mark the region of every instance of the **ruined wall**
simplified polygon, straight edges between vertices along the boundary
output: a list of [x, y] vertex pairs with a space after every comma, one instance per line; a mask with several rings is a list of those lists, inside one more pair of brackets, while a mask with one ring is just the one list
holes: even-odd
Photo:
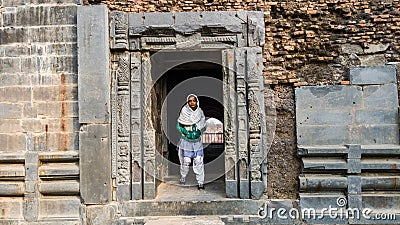
[[266, 82], [270, 84], [303, 82], [297, 85], [320, 83], [332, 83], [347, 79], [346, 69], [352, 65], [374, 65], [397, 61], [399, 56], [400, 42], [395, 38], [400, 32], [400, 4], [398, 0], [375, 1], [353, 0], [348, 1], [330, 0], [308, 1], [262, 1], [258, 0], [236, 1], [216, 1], [212, 0], [196, 1], [177, 1], [167, 0], [163, 1], [95, 0], [85, 0], [85, 4], [105, 4], [112, 10], [118, 10], [136, 13], [143, 12], [187, 11], [250, 10], [264, 11], [266, 27], [265, 64], [265, 70]]

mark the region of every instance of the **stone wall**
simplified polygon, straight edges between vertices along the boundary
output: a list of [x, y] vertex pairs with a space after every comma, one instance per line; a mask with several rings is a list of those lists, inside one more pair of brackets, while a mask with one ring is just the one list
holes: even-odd
[[[398, 90], [397, 91], [395, 68], [391, 66], [376, 66], [372, 67], [350, 67], [350, 85], [344, 85], [302, 86], [295, 89], [296, 103], [296, 112], [297, 144], [298, 154], [302, 161], [300, 180], [300, 208], [306, 208], [311, 206], [317, 209], [336, 203], [339, 207], [338, 199], [346, 199], [346, 204], [348, 208], [370, 207], [376, 209], [385, 207], [385, 211], [393, 214], [398, 213], [399, 208], [394, 206], [399, 202], [399, 198], [394, 187], [383, 187], [386, 178], [392, 184], [398, 174], [397, 168], [391, 159], [397, 160], [400, 152], [399, 137]], [[325, 218], [323, 224], [327, 224], [330, 219], [338, 218]], [[385, 197], [384, 201], [380, 200], [378, 196]], [[309, 220], [305, 219], [305, 223], [313, 223]], [[367, 185], [372, 183], [374, 184], [372, 188]], [[348, 220], [343, 223], [353, 223]], [[391, 204], [395, 207], [386, 207]], [[370, 220], [364, 223], [369, 224]], [[361, 219], [355, 223], [360, 223]], [[317, 223], [322, 223], [319, 219]]]
[[81, 4], [79, 0], [1, 0], [0, 5], [0, 162], [1, 171], [0, 192], [0, 206], [2, 210], [1, 217], [4, 222], [8, 220], [16, 220], [35, 221], [57, 217], [62, 218], [72, 218], [71, 223], [79, 221], [80, 200], [79, 195], [78, 136], [79, 130], [77, 88], [77, 49], [76, 16], [77, 6]]
[[55, 5], [58, 1], [24, 1], [4, 0], [1, 5], [2, 17], [0, 24], [0, 62], [1, 66], [0, 75], [0, 103], [2, 109], [0, 115], [0, 141], [8, 144], [2, 147], [1, 151], [54, 151], [77, 150], [78, 146], [77, 132], [80, 128], [77, 119], [77, 69], [76, 46], [76, 12], [78, 0], [66, 0], [61, 4]]

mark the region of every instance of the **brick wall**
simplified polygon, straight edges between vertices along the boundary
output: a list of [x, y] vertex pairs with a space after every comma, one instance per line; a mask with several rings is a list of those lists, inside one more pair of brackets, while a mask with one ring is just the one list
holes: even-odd
[[0, 137], [0, 151], [12, 152], [19, 151], [51, 151], [78, 150], [78, 136], [79, 126], [77, 116], [77, 69], [76, 46], [76, 10], [79, 0], [50, 0], [42, 1], [36, 0], [27, 1], [3, 0], [0, 8], [2, 16], [0, 23]]
[[226, 0], [221, 1], [211, 0], [176, 1], [168, 0], [154, 1], [106, 0], [86, 0], [86, 4], [106, 4], [110, 9], [131, 12], [193, 11], [242, 10], [253, 10], [264, 11], [266, 27], [266, 40], [264, 61], [265, 65], [264, 75], [268, 84], [289, 83], [297, 83], [301, 85], [320, 83], [333, 83], [348, 79], [347, 68], [353, 65], [374, 65], [389, 62], [399, 61], [400, 41], [394, 37], [400, 34], [400, 4], [398, 0], [375, 1], [355, 0], [345, 1], [341, 0], [297, 1], [271, 1], [249, 0], [236, 1]]
[[[266, 8], [268, 12], [265, 18], [267, 28], [265, 53], [266, 68], [265, 75], [269, 83], [302, 82], [307, 82], [311, 84], [322, 83], [333, 83], [348, 79], [347, 70], [350, 65], [377, 65], [399, 60], [400, 42], [395, 38], [400, 32], [400, 5], [398, 1], [362, 1], [358, 0], [342, 1], [319, 0], [321, 1], [281, 2], [270, 2]], [[307, 83], [299, 83], [303, 85]]]

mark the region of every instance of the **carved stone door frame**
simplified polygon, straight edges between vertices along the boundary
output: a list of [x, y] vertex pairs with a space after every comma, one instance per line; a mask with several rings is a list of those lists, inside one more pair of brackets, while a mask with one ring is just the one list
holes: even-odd
[[[266, 190], [266, 130], [264, 106], [264, 91], [262, 53], [265, 37], [263, 12], [213, 12], [149, 13], [131, 14], [115, 11], [109, 13], [109, 49], [110, 55], [109, 80], [111, 84], [106, 92], [110, 93], [109, 102], [109, 110], [111, 117], [104, 122], [111, 126], [110, 155], [111, 166], [102, 171], [101, 176], [108, 181], [107, 175], [112, 178], [112, 201], [125, 201], [139, 199], [152, 199], [156, 196], [157, 182], [156, 176], [157, 168], [155, 143], [156, 135], [151, 119], [151, 100], [149, 96], [155, 81], [151, 71], [151, 54], [160, 51], [222, 51], [224, 104], [225, 174], [226, 193], [227, 197], [260, 198]], [[90, 107], [84, 105], [85, 99], [97, 93], [102, 96], [101, 90], [96, 90], [89, 93], [80, 85], [80, 105], [84, 111]], [[91, 28], [83, 16], [89, 14], [93, 16], [104, 8], [88, 8], [80, 11], [82, 23], [78, 19], [78, 24], [86, 24], [86, 30]], [[90, 164], [83, 162], [81, 173], [88, 173]], [[81, 45], [88, 40], [84, 39], [88, 34], [82, 31]], [[80, 53], [87, 57], [97, 57], [96, 53]], [[91, 184], [87, 183], [82, 192], [86, 193]], [[96, 197], [87, 197], [88, 202], [95, 202]], [[87, 130], [81, 137], [85, 139], [91, 131]], [[82, 77], [83, 85], [91, 85]], [[85, 66], [80, 64], [81, 70], [85, 72]], [[85, 146], [81, 146], [81, 151], [86, 151]], [[84, 73], [78, 76], [91, 76]], [[89, 81], [94, 78], [86, 77]], [[93, 39], [93, 35], [86, 38]], [[101, 41], [105, 37], [100, 36]], [[87, 178], [87, 174], [82, 175]]]

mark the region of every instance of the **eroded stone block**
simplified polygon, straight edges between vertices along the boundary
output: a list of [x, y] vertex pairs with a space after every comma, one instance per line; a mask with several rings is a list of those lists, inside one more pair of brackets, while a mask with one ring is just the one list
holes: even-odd
[[79, 137], [80, 161], [79, 165], [80, 167], [80, 184], [81, 196], [85, 204], [101, 204], [108, 203], [111, 199], [111, 154], [109, 137], [110, 125], [98, 124], [93, 125], [86, 125], [82, 126]]
[[364, 107], [372, 109], [373, 108], [383, 109], [386, 108], [395, 109], [399, 106], [398, 100], [398, 96], [397, 85], [395, 84], [388, 84], [384, 85], [369, 85], [364, 87], [363, 90], [363, 95]]
[[309, 109], [349, 109], [361, 107], [362, 101], [362, 91], [361, 87], [353, 86], [334, 85], [330, 86], [305, 86], [295, 89], [296, 103], [296, 110]]
[[395, 67], [391, 66], [368, 66], [366, 67], [351, 67], [350, 70], [350, 80], [351, 84], [359, 85], [380, 84], [396, 83], [396, 72]]
[[79, 120], [81, 123], [102, 122], [110, 122], [110, 91], [109, 50], [108, 11], [105, 6], [78, 7], [78, 22], [81, 26], [78, 26], [78, 70], [79, 74], [78, 78], [79, 88], [78, 86], [79, 100]]

